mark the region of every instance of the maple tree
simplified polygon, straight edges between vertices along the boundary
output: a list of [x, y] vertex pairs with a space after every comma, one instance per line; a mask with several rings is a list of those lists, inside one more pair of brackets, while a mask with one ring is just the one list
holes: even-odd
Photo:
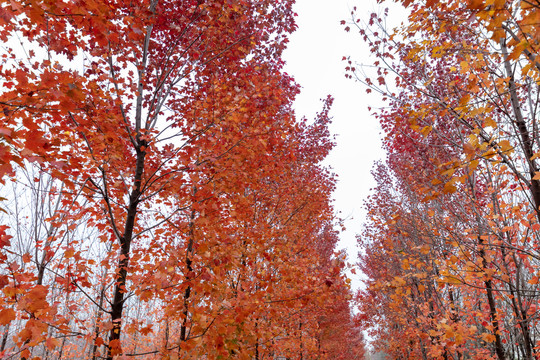
[[384, 15], [373, 14], [366, 26], [353, 22], [376, 57], [375, 81], [350, 61], [349, 74], [384, 96], [390, 106], [377, 112], [384, 132], [388, 160], [373, 171], [378, 185], [367, 205], [370, 223], [360, 241], [362, 248], [361, 267], [369, 278], [367, 289], [357, 295], [361, 310], [358, 320], [373, 331], [377, 346], [395, 358], [444, 359], [474, 358], [499, 359], [533, 359], [538, 357], [538, 261], [539, 199], [537, 95], [538, 66], [536, 62], [538, 6], [528, 2], [508, 1], [413, 1], [400, 2], [410, 10], [409, 22], [391, 33], [384, 26]]
[[[335, 220], [330, 200], [335, 177], [320, 164], [334, 144], [328, 131], [331, 97], [323, 101], [323, 109], [313, 123], [296, 120], [291, 104], [299, 88], [283, 70], [281, 56], [289, 33], [295, 29], [292, 1], [137, 1], [5, 1], [0, 8], [0, 38], [5, 44], [1, 59], [0, 181], [3, 186], [0, 268], [2, 345], [0, 351], [4, 358], [162, 358], [179, 359], [218, 358], [261, 359], [270, 357], [331, 358], [362, 355], [362, 341], [348, 312], [349, 284], [343, 275], [344, 259], [334, 252], [337, 236], [332, 230]], [[340, 328], [349, 337], [338, 337], [331, 329]], [[330, 321], [335, 311], [340, 317]]]

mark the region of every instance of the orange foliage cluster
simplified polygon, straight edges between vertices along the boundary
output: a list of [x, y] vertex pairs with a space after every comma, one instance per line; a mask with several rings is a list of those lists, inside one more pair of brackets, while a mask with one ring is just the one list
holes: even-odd
[[320, 165], [334, 144], [328, 132], [330, 97], [313, 123], [297, 121], [290, 106], [299, 89], [282, 69], [281, 53], [294, 26], [293, 1], [197, 0], [182, 1], [158, 0], [123, 1], [85, 0], [9, 0], [0, 5], [0, 39], [4, 44], [0, 56], [0, 179], [3, 197], [0, 233], [0, 357], [4, 359], [101, 359], [265, 359], [284, 358], [353, 359], [362, 356], [362, 337], [352, 322], [348, 305], [349, 288], [343, 255], [335, 252], [337, 238], [330, 198], [335, 176]]
[[539, 277], [540, 267], [540, 137], [538, 116], [540, 101], [539, 26], [540, 8], [535, 1], [425, 1], [407, 0], [402, 2], [410, 11], [409, 22], [391, 33], [384, 30], [384, 17], [374, 14], [366, 27], [358, 25], [358, 29], [378, 59], [376, 76], [382, 76], [388, 86], [376, 86], [357, 69], [349, 73], [384, 95], [389, 106], [377, 112], [385, 134], [384, 144], [389, 157], [373, 171], [378, 185], [367, 204], [369, 224], [359, 241], [362, 247], [361, 266], [368, 277], [367, 288], [358, 294], [360, 310], [358, 321], [372, 332], [376, 346], [394, 359], [540, 359]]

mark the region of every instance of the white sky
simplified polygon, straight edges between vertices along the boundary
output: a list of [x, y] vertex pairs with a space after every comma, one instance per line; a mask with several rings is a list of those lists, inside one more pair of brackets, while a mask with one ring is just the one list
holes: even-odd
[[[334, 195], [336, 208], [342, 218], [347, 218], [346, 225], [347, 230], [341, 234], [340, 248], [346, 248], [351, 262], [355, 262], [357, 252], [355, 235], [361, 233], [365, 214], [363, 210], [363, 204], [374, 184], [370, 171], [375, 161], [385, 157], [381, 147], [379, 122], [368, 112], [368, 106], [375, 106], [381, 102], [375, 93], [367, 95], [362, 84], [344, 78], [346, 62], [342, 61], [343, 56], [348, 56], [361, 63], [370, 64], [369, 51], [357, 31], [345, 32], [340, 20], [351, 20], [350, 10], [354, 4], [359, 7], [358, 15], [367, 20], [370, 14], [381, 7], [373, 0], [297, 0], [296, 6], [298, 30], [291, 36], [289, 45], [284, 57], [287, 63], [285, 70], [292, 75], [302, 87], [302, 92], [295, 103], [296, 114], [311, 119], [322, 108], [320, 100], [331, 94], [335, 99], [331, 114], [333, 116], [332, 133], [337, 135], [337, 145], [326, 162], [338, 175], [337, 189]], [[354, 289], [361, 286], [360, 274], [352, 275]]]

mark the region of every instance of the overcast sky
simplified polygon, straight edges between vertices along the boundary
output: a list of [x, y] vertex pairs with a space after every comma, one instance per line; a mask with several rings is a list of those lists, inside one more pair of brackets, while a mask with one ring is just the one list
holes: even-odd
[[[346, 63], [341, 59], [345, 56], [349, 56], [361, 63], [371, 63], [368, 50], [357, 32], [345, 32], [340, 20], [350, 20], [350, 9], [354, 4], [360, 7], [359, 15], [367, 20], [371, 12], [381, 8], [374, 0], [297, 0], [296, 6], [298, 30], [292, 35], [285, 57], [287, 64], [285, 70], [292, 75], [302, 87], [302, 91], [295, 104], [297, 115], [312, 118], [321, 108], [320, 100], [330, 94], [336, 99], [332, 110], [333, 122], [331, 130], [337, 137], [337, 145], [326, 162], [338, 175], [339, 182], [334, 197], [336, 210], [340, 212], [340, 216], [347, 219], [346, 223], [347, 231], [341, 234], [340, 248], [347, 248], [350, 260], [354, 262], [357, 252], [355, 235], [361, 233], [364, 218], [363, 203], [374, 184], [370, 172], [375, 161], [384, 158], [384, 153], [381, 148], [379, 123], [368, 111], [368, 106], [376, 106], [380, 103], [376, 94], [367, 94], [361, 84], [344, 77]], [[361, 283], [359, 276], [353, 276], [353, 285], [356, 289]]]

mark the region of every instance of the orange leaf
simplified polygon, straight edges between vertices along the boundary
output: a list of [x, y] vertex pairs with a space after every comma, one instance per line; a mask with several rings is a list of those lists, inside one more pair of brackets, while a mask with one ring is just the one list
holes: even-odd
[[0, 311], [0, 325], [6, 325], [8, 324], [16, 318], [16, 314], [14, 310], [10, 308], [7, 308]]
[[104, 344], [104, 341], [102, 337], [97, 337], [96, 342], [95, 340], [95, 345], [98, 346], [100, 346]]
[[29, 263], [31, 260], [31, 255], [28, 253], [27, 253], [23, 255], [22, 258], [22, 259], [24, 263]]
[[64, 255], [66, 259], [72, 258], [74, 256], [75, 250], [71, 247], [69, 248], [65, 251]]
[[112, 356], [113, 355], [118, 355], [122, 353], [122, 350], [120, 340], [119, 340], [116, 339], [109, 342], [109, 346], [111, 349]]
[[468, 8], [476, 10], [482, 9], [485, 5], [485, 1], [483, 0], [469, 0]]
[[490, 343], [495, 341], [495, 336], [492, 334], [487, 333], [483, 333], [481, 336], [484, 341]]
[[47, 338], [46, 341], [46, 346], [49, 350], [53, 350], [55, 348], [59, 345], [59, 343], [58, 339], [54, 338]]

